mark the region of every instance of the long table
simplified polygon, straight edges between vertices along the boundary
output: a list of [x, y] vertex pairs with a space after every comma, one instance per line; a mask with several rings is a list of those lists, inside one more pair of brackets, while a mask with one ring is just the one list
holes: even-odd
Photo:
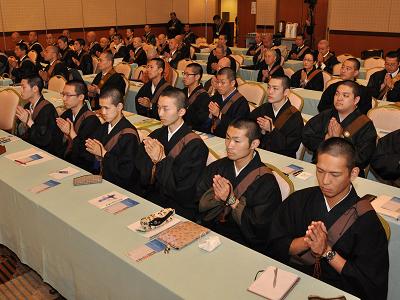
[[[62, 180], [60, 185], [39, 194], [32, 194], [29, 189], [49, 179], [47, 174], [71, 165], [58, 158], [36, 166], [22, 167], [1, 155], [0, 160], [0, 189], [2, 193], [0, 204], [0, 242], [14, 251], [22, 261], [34, 269], [50, 284], [68, 299], [220, 299], [261, 299], [255, 295], [246, 291], [257, 271], [271, 265], [296, 273], [302, 278], [288, 296], [289, 300], [306, 299], [308, 295], [313, 294], [329, 297], [343, 295], [352, 300], [357, 298], [264, 256], [221, 236], [222, 245], [210, 254], [202, 250], [194, 243], [179, 251], [172, 250], [169, 254], [160, 253], [140, 263], [135, 262], [128, 258], [127, 252], [144, 244], [148, 240], [127, 228], [128, 225], [159, 209], [153, 204], [106, 181], [97, 185], [74, 187], [70, 177]], [[138, 206], [129, 209], [118, 215], [111, 215], [89, 204], [88, 200], [113, 191], [120, 192], [140, 202]], [[22, 140], [6, 144], [7, 154], [33, 147]], [[5, 136], [4, 132], [0, 130], [0, 136]]]

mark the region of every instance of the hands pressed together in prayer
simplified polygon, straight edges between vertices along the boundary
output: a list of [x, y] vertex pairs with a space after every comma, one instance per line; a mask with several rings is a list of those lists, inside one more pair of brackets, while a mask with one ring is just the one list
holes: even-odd
[[151, 102], [149, 98], [147, 97], [141, 97], [139, 98], [138, 99], [138, 103], [143, 106], [150, 109], [151, 107]]
[[86, 140], [85, 145], [87, 151], [92, 154], [97, 156], [104, 157], [107, 152], [102, 143], [95, 139], [90, 139], [90, 138]]
[[327, 251], [328, 247], [328, 241], [327, 230], [323, 222], [319, 221], [314, 221], [309, 225], [304, 237], [304, 241], [314, 254], [321, 256]]
[[271, 118], [267, 116], [263, 116], [265, 117], [259, 117], [257, 118], [257, 122], [261, 129], [262, 134], [267, 134], [265, 133], [270, 132], [274, 130], [274, 127], [273, 122]]
[[166, 157], [164, 147], [157, 139], [153, 139], [153, 138], [148, 137], [143, 140], [144, 148], [146, 152], [154, 164], [159, 162]]
[[31, 127], [33, 124], [33, 122], [31, 114], [29, 110], [23, 108], [23, 107], [18, 105], [16, 111], [16, 117], [23, 123], [29, 127]]
[[325, 136], [325, 140], [326, 140], [332, 137], [341, 137], [343, 134], [343, 129], [340, 124], [339, 124], [335, 118], [331, 118], [331, 119], [328, 125], [328, 131]]
[[209, 113], [214, 117], [219, 118], [220, 114], [220, 108], [218, 104], [212, 101], [211, 101], [208, 106], [209, 110]]
[[59, 128], [64, 134], [66, 136], [72, 138], [70, 139], [74, 139], [77, 135], [74, 129], [74, 126], [71, 120], [67, 119], [60, 118], [56, 118], [56, 123]]

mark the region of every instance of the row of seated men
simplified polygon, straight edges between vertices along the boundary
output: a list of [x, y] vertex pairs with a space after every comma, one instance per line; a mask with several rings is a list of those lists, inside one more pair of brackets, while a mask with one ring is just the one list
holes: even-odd
[[[174, 208], [177, 213], [189, 219], [200, 222], [215, 231], [239, 243], [270, 256], [363, 299], [385, 299], [387, 294], [389, 260], [386, 235], [377, 215], [367, 200], [360, 199], [352, 183], [361, 170], [357, 165], [359, 151], [354, 144], [353, 136], [342, 135], [339, 122], [343, 116], [339, 112], [338, 121], [330, 120], [325, 136], [319, 141], [316, 157], [318, 186], [295, 192], [282, 202], [280, 188], [271, 170], [263, 164], [257, 150], [264, 139], [263, 135], [277, 129], [278, 125], [265, 116], [256, 118], [240, 117], [232, 120], [226, 125], [224, 134], [227, 157], [215, 161], [206, 167], [208, 149], [204, 142], [192, 129], [185, 116], [192, 104], [187, 96], [193, 92], [193, 85], [187, 84], [185, 92], [171, 87], [163, 89], [155, 103], [163, 127], [155, 130], [141, 142], [136, 128], [123, 115], [123, 98], [117, 88], [103, 89], [99, 99], [101, 115], [105, 122], [101, 124], [97, 116], [85, 104], [87, 86], [81, 81], [69, 81], [65, 86], [62, 94], [66, 111], [59, 117], [53, 105], [42, 96], [43, 82], [39, 76], [31, 76], [21, 80], [21, 96], [28, 103], [23, 107], [18, 106], [16, 116], [19, 121], [18, 131], [21, 136], [29, 142], [91, 172], [101, 174], [107, 180], [133, 192], [161, 206]], [[286, 98], [290, 82], [287, 77], [271, 78], [269, 90], [269, 109], [278, 114], [277, 122], [282, 122], [282, 107], [286, 114], [293, 111]], [[231, 69], [223, 68], [217, 75], [222, 99], [232, 107], [246, 100], [238, 94], [234, 86], [235, 78]], [[349, 80], [338, 87], [337, 99], [342, 109], [352, 107], [357, 101], [357, 87]], [[332, 230], [350, 212], [356, 212], [357, 216], [346, 231], [340, 228], [342, 234], [336, 240], [329, 239]], [[213, 125], [219, 126], [224, 120], [223, 104], [220, 112], [218, 103], [212, 101], [209, 105]], [[199, 66], [193, 65], [185, 70], [185, 77], [193, 76]], [[149, 63], [158, 69], [163, 61], [157, 58]], [[226, 97], [223, 88], [230, 87], [231, 94]]]

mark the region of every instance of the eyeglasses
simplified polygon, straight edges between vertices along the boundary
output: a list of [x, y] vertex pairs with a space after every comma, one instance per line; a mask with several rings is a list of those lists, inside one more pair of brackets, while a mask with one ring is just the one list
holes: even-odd
[[69, 97], [78, 96], [78, 94], [72, 94], [60, 93], [62, 97], [67, 97], [68, 98]]
[[185, 77], [190, 76], [194, 76], [199, 74], [189, 73], [182, 72], [182, 75]]

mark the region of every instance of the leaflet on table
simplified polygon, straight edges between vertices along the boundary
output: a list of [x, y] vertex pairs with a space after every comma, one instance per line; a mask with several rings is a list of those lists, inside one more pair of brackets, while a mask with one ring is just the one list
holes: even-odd
[[282, 169], [282, 172], [287, 175], [298, 172], [303, 171], [303, 167], [298, 166], [294, 164], [291, 164], [287, 166]]
[[108, 212], [113, 214], [117, 214], [131, 207], [135, 206], [140, 203], [130, 198], [127, 196], [122, 194], [115, 191], [108, 193], [98, 197], [91, 200], [89, 200], [89, 203], [97, 207], [98, 208], [103, 209]]
[[139, 262], [153, 255], [166, 249], [167, 248], [165, 244], [155, 239], [146, 243], [146, 244], [139, 247], [128, 252], [128, 256], [132, 259], [137, 262]]
[[141, 231], [141, 227], [140, 220], [136, 222], [129, 225], [128, 228], [133, 231], [137, 232], [143, 236], [147, 238], [152, 238], [154, 237], [165, 230], [175, 225], [181, 221], [182, 220], [175, 218], [177, 217], [172, 217], [172, 220], [158, 227], [146, 232]]
[[193, 131], [200, 136], [202, 140], [206, 140], [213, 137], [215, 136], [211, 134], [198, 131]]
[[12, 135], [8, 135], [6, 136], [0, 137], [0, 145], [2, 145], [6, 144], [10, 142], [13, 142], [21, 139], [17, 137]]
[[54, 187], [60, 184], [61, 183], [54, 180], [49, 180], [41, 184], [30, 189], [30, 192], [35, 193], [37, 194]]
[[289, 272], [276, 267], [270, 266], [262, 272], [256, 280], [249, 286], [248, 291], [252, 292], [258, 295], [271, 300], [277, 300], [284, 299], [290, 292], [296, 284], [300, 279], [298, 275]]
[[49, 176], [55, 179], [60, 180], [69, 176], [76, 174], [80, 172], [79, 170], [71, 167], [68, 167], [64, 168], [55, 172], [49, 174]]
[[10, 154], [6, 156], [5, 157], [16, 162], [18, 164], [22, 166], [28, 166], [40, 164], [47, 161], [54, 159], [54, 157], [53, 157], [47, 153], [38, 149], [33, 148], [29, 148], [29, 149]]
[[161, 122], [157, 120], [153, 119], [145, 119], [140, 121], [134, 122], [134, 126], [138, 129], [151, 127], [152, 126], [156, 126], [161, 124]]
[[381, 195], [374, 199], [371, 203], [371, 204], [376, 211], [377, 212], [384, 215], [391, 217], [399, 221], [400, 217], [400, 198], [398, 197], [393, 197], [385, 195]]

